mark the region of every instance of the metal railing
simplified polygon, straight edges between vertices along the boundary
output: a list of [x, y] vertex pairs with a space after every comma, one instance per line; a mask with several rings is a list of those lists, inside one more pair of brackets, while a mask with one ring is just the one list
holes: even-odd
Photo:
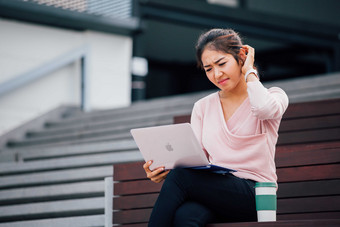
[[82, 110], [87, 111], [89, 108], [87, 99], [88, 87], [87, 89], [88, 67], [87, 58], [89, 50], [88, 46], [82, 46], [59, 56], [52, 60], [44, 63], [40, 66], [14, 77], [0, 84], [0, 97], [21, 87], [38, 79], [49, 75], [53, 72], [66, 66], [70, 64], [80, 60], [81, 74], [81, 106]]

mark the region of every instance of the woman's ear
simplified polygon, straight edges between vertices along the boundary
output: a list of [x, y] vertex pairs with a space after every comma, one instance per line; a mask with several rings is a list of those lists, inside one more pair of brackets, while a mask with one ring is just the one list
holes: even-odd
[[239, 53], [239, 57], [242, 64], [243, 65], [247, 57], [246, 52], [247, 51], [243, 48], [241, 48]]

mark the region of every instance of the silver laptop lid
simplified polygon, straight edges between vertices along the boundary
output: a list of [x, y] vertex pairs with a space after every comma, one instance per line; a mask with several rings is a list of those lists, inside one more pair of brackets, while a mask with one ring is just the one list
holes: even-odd
[[195, 135], [189, 123], [185, 123], [183, 124], [178, 124], [134, 129], [132, 129], [131, 133], [145, 160], [146, 161], [153, 160], [153, 163], [150, 167], [151, 170], [163, 166], [167, 169], [172, 169], [176, 167], [188, 167], [208, 165], [209, 164], [208, 160]]

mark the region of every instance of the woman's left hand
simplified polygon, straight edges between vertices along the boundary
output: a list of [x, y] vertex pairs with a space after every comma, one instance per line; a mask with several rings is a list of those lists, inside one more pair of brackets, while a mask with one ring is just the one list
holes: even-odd
[[242, 69], [242, 73], [245, 74], [248, 70], [253, 69], [254, 69], [255, 50], [254, 48], [248, 45], [244, 45], [243, 44], [242, 49], [244, 49], [245, 53], [247, 53], [245, 62], [244, 63]]

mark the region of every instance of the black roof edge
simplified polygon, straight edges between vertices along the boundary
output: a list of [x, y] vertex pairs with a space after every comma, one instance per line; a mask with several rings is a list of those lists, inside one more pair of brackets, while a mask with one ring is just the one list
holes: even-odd
[[31, 2], [26, 2], [14, 0], [0, 0], [0, 17], [18, 20], [57, 27], [76, 30], [91, 30], [122, 35], [132, 36], [134, 34], [140, 32], [141, 28], [140, 18], [132, 17], [128, 19], [108, 18], [72, 11], [65, 10], [43, 5], [39, 5]]

